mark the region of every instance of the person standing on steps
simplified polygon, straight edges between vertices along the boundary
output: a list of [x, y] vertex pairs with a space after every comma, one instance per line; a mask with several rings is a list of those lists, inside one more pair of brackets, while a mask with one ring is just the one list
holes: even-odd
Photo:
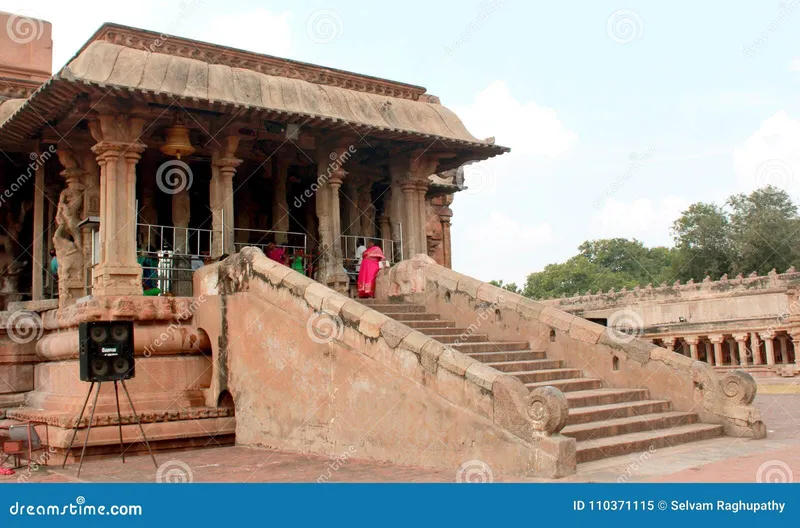
[[367, 242], [367, 248], [363, 253], [362, 260], [359, 271], [357, 284], [358, 294], [359, 298], [373, 298], [375, 294], [375, 287], [377, 275], [380, 269], [380, 264], [385, 258], [381, 249], [371, 238]]

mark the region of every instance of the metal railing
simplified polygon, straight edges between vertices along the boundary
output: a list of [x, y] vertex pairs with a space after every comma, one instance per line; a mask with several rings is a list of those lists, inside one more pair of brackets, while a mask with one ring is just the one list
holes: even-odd
[[357, 278], [361, 259], [357, 257], [357, 252], [360, 241], [364, 241], [368, 238], [374, 241], [380, 246], [389, 265], [394, 265], [395, 243], [393, 240], [373, 237], [366, 237], [354, 235], [341, 235], [343, 250], [343, 263], [348, 275], [352, 278]]
[[214, 231], [209, 229], [185, 228], [148, 224], [137, 224], [138, 252], [138, 259], [143, 271], [143, 287], [146, 292], [157, 289], [160, 294], [170, 293], [174, 295], [185, 296], [192, 296], [192, 272], [202, 266], [210, 254]]
[[[305, 233], [298, 232], [267, 230], [262, 230], [239, 228], [234, 228], [234, 247], [237, 252], [247, 246], [252, 246], [259, 247], [266, 255], [267, 251], [266, 248], [270, 241], [275, 242], [277, 246], [285, 249], [290, 255], [294, 255], [301, 249], [305, 255], [308, 251], [307, 236]], [[244, 241], [239, 241], [243, 239], [247, 239]]]

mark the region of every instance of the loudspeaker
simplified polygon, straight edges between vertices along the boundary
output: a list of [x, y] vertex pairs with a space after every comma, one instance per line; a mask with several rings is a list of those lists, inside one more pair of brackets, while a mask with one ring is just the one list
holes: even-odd
[[93, 321], [79, 324], [79, 337], [80, 349], [79, 354], [80, 376], [81, 381], [98, 382], [123, 380], [133, 378], [135, 374], [134, 359], [133, 321]]

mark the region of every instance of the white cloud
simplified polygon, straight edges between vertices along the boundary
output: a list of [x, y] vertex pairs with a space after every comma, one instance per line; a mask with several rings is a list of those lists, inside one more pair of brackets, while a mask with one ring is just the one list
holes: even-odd
[[758, 130], [734, 149], [733, 154], [734, 169], [740, 191], [750, 191], [771, 184], [784, 189], [796, 196], [800, 190], [800, 120], [794, 119], [786, 112], [782, 110], [762, 122]]
[[532, 263], [541, 259], [541, 250], [555, 241], [552, 226], [546, 221], [527, 224], [502, 212], [494, 211], [487, 217], [483, 216], [477, 221], [471, 221], [469, 229], [458, 221], [459, 231], [454, 231], [453, 268], [465, 274], [486, 281], [496, 279], [504, 279], [508, 282], [516, 281], [518, 285], [522, 285], [526, 276], [539, 266]]
[[789, 70], [792, 71], [800, 71], [800, 59], [794, 59], [790, 62], [789, 66]]
[[543, 107], [532, 101], [520, 102], [514, 98], [505, 81], [498, 80], [493, 82], [486, 88], [477, 94], [472, 105], [454, 109], [472, 134], [480, 138], [495, 136], [497, 143], [512, 148], [512, 155], [524, 155], [540, 157], [553, 157], [563, 155], [573, 148], [578, 138], [576, 134], [564, 126], [553, 109]]
[[589, 230], [593, 238], [611, 238], [615, 237], [632, 238], [637, 238], [646, 245], [671, 245], [670, 229], [673, 223], [690, 204], [690, 200], [675, 196], [669, 196], [658, 202], [646, 198], [625, 202], [610, 198], [599, 212], [592, 217]]

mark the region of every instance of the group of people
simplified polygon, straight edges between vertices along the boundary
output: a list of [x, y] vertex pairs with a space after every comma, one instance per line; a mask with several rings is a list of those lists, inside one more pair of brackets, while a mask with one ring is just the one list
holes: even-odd
[[[372, 239], [361, 239], [356, 250], [356, 264], [357, 280], [356, 284], [359, 298], [372, 298], [375, 294], [375, 285], [381, 262], [386, 260], [382, 250]], [[270, 241], [267, 245], [266, 256], [272, 260], [290, 267], [296, 271], [308, 276], [314, 277], [313, 264], [306, 264], [307, 257], [302, 249], [298, 249], [290, 256], [285, 249], [276, 245], [274, 241]]]

